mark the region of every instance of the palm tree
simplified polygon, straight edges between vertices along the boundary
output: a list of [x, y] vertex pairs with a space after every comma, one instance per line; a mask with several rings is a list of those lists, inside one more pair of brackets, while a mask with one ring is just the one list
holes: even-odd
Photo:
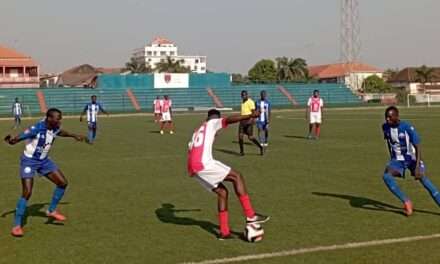
[[191, 71], [189, 67], [183, 66], [184, 60], [175, 60], [170, 57], [167, 57], [166, 61], [156, 63], [156, 71], [160, 72], [160, 73], [164, 72], [171, 73], [188, 73]]
[[306, 61], [301, 58], [296, 58], [296, 59], [284, 57], [279, 57], [275, 59], [277, 64], [277, 80], [280, 81], [292, 82], [293, 81], [308, 81], [310, 77], [308, 72], [307, 65]]
[[307, 64], [305, 60], [306, 59], [299, 58], [297, 58], [289, 61], [289, 66], [291, 70], [294, 77], [294, 80], [304, 80], [307, 75], [308, 77], [308, 71]]
[[152, 71], [151, 67], [148, 64], [148, 66], [144, 63], [141, 62], [133, 57], [129, 60], [131, 61], [125, 64], [125, 71], [129, 71], [132, 73], [151, 73]]
[[293, 76], [291, 71], [289, 67], [289, 59], [286, 57], [278, 57], [274, 60], [276, 61], [277, 79], [279, 82], [282, 81], [289, 81], [293, 80]]
[[426, 65], [423, 65], [417, 69], [416, 70], [416, 76], [417, 74], [416, 81], [417, 81], [423, 84], [422, 85], [424, 92], [426, 91], [426, 83], [431, 83], [432, 80], [434, 76], [434, 68], [427, 67]]

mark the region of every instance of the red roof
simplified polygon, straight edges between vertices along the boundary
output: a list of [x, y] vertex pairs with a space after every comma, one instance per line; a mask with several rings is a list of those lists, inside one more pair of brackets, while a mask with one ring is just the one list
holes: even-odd
[[330, 78], [334, 78], [348, 75], [351, 69], [352, 72], [380, 73], [384, 72], [382, 70], [373, 66], [367, 64], [359, 63], [346, 64], [342, 63], [335, 64], [320, 65], [312, 66], [307, 67], [311, 76], [319, 77], [317, 78], [323, 79]]
[[0, 65], [3, 66], [37, 66], [38, 64], [34, 61], [33, 61], [31, 57], [20, 53], [12, 49], [1, 46], [0, 47]]
[[155, 37], [153, 40], [152, 44], [160, 45], [165, 44], [174, 44], [174, 43], [167, 39], [162, 37]]

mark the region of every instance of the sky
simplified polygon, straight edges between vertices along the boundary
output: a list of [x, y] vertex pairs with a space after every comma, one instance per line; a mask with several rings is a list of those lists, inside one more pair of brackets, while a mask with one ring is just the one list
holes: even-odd
[[[133, 50], [146, 45], [156, 36], [163, 36], [178, 44], [180, 55], [207, 55], [208, 70], [218, 72], [233, 72], [246, 73], [259, 59], [283, 56], [305, 58], [310, 65], [338, 62], [340, 55], [340, 0], [224, 0], [220, 1], [206, 0], [169, 0], [165, 1], [135, 0], [40, 0], [36, 1], [22, 0], [0, 0], [0, 44], [17, 50], [33, 57], [41, 66], [43, 72], [59, 72], [78, 65], [86, 63], [101, 67], [122, 67], [129, 59]], [[440, 24], [439, 20], [440, 0], [360, 0], [361, 47], [361, 61], [384, 69], [423, 65], [440, 66]]]

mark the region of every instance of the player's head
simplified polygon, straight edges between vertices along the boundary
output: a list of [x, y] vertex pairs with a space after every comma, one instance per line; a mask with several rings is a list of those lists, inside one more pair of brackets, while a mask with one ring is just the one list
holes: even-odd
[[265, 100], [267, 96], [267, 94], [265, 90], [263, 90], [260, 92], [261, 100]]
[[208, 111], [208, 115], [207, 120], [219, 118], [221, 117], [221, 115], [220, 111], [219, 111], [216, 109], [212, 109]]
[[62, 117], [62, 113], [59, 109], [55, 108], [50, 108], [46, 113], [46, 123], [48, 124], [49, 128], [53, 128], [58, 127], [60, 126]]
[[167, 100], [168, 100], [169, 96], [168, 98], [168, 95], [164, 95], [164, 99]]
[[91, 98], [92, 103], [96, 103], [97, 99], [97, 96], [96, 95], [92, 95]]
[[15, 102], [19, 102], [19, 98], [17, 96], [15, 99]]
[[319, 90], [314, 90], [313, 93], [314, 98], [315, 97], [319, 97]]
[[246, 90], [242, 90], [241, 93], [241, 98], [244, 100], [242, 101], [246, 101], [248, 98], [248, 92]]
[[156, 99], [159, 100], [160, 98], [160, 96], [156, 96]]
[[393, 106], [389, 106], [385, 111], [385, 119], [388, 124], [392, 126], [398, 125], [400, 121], [399, 116], [399, 111], [397, 107]]

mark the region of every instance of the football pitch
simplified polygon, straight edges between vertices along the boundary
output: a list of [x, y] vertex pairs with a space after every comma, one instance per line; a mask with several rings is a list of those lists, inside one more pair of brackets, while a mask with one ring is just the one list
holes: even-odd
[[[223, 241], [216, 240], [217, 224], [216, 197], [205, 190], [186, 174], [186, 149], [193, 131], [206, 118], [204, 114], [179, 115], [175, 117], [176, 135], [161, 135], [151, 117], [143, 116], [100, 118], [98, 138], [94, 145], [78, 143], [71, 139], [57, 138], [50, 155], [65, 174], [70, 184], [59, 209], [69, 218], [65, 223], [49, 222], [44, 213], [50, 200], [54, 186], [43, 178], [36, 178], [33, 195], [28, 205], [24, 238], [13, 238], [10, 233], [16, 202], [22, 189], [18, 176], [19, 158], [23, 150], [23, 143], [12, 147], [0, 144], [1, 161], [0, 240], [0, 263], [231, 263], [381, 263], [440, 263], [440, 210], [423, 187], [409, 175], [398, 183], [414, 203], [415, 211], [411, 217], [404, 216], [400, 203], [387, 189], [382, 180], [384, 167], [389, 158], [382, 135], [383, 109], [326, 110], [321, 140], [306, 140], [307, 127], [303, 111], [283, 111], [273, 113], [270, 136], [270, 145], [265, 156], [259, 156], [255, 146], [245, 145], [246, 157], [238, 156], [237, 124], [219, 133], [214, 148], [214, 157], [242, 173], [245, 178], [253, 205], [257, 212], [270, 215], [272, 219], [264, 225], [265, 235], [261, 243], [247, 243], [237, 236], [244, 230], [244, 220], [239, 203], [230, 186], [230, 226], [237, 235], [235, 239]], [[422, 149], [428, 175], [436, 185], [440, 187], [440, 121], [440, 108], [402, 109], [400, 118], [414, 123], [422, 139]], [[62, 126], [68, 131], [86, 133], [86, 124], [66, 117]], [[0, 121], [2, 136], [11, 131], [12, 121]], [[27, 119], [23, 125], [29, 125], [33, 122]], [[246, 262], [245, 256], [255, 258]], [[216, 262], [210, 260], [224, 259]]]

